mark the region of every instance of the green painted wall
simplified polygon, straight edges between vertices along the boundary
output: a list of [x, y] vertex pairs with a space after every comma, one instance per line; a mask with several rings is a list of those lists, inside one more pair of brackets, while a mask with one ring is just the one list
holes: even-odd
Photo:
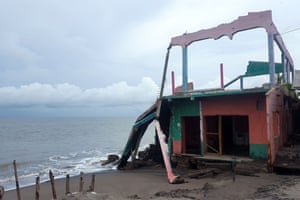
[[267, 159], [268, 157], [268, 145], [266, 144], [250, 144], [250, 157], [256, 159]]
[[175, 140], [181, 140], [181, 117], [190, 116], [199, 116], [199, 103], [198, 101], [194, 101], [187, 99], [183, 99], [185, 100], [177, 100], [172, 102], [171, 105], [172, 114], [170, 124], [170, 132], [172, 135], [172, 139]]

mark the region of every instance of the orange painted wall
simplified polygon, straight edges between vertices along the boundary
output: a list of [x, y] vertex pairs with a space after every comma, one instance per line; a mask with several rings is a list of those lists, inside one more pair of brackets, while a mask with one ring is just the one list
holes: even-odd
[[210, 115], [247, 115], [249, 120], [249, 144], [268, 144], [267, 132], [266, 109], [266, 103], [265, 94], [261, 94], [256, 94], [240, 95], [217, 97], [211, 97], [205, 98], [201, 100], [202, 108], [202, 116], [204, 117]]
[[173, 145], [172, 143], [173, 147], [173, 153], [178, 154], [182, 153], [182, 141], [180, 140], [173, 140]]

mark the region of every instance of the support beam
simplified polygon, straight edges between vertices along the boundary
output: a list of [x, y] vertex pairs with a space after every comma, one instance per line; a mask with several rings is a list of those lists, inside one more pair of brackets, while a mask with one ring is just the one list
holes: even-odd
[[199, 101], [199, 108], [200, 112], [199, 110], [200, 122], [200, 142], [201, 146], [200, 153], [203, 157], [204, 154], [204, 145], [205, 147], [203, 132], [203, 127], [202, 112], [202, 103], [203, 102]]
[[240, 89], [243, 90], [244, 88], [243, 80], [243, 76], [240, 76]]
[[293, 67], [291, 72], [292, 74], [292, 78], [291, 83], [293, 84], [294, 83], [295, 75], [295, 73], [294, 75], [295, 71]]
[[173, 173], [170, 161], [170, 158], [168, 154], [168, 146], [166, 143], [166, 137], [164, 133], [162, 132], [159, 121], [155, 120], [155, 127], [157, 136], [158, 136], [161, 149], [161, 151], [163, 158], [165, 166], [167, 172], [167, 176], [169, 181], [169, 183], [173, 184], [182, 183], [185, 181], [178, 176], [177, 176]]
[[186, 46], [182, 48], [182, 92], [187, 92], [188, 90], [188, 68], [187, 51], [187, 46]]
[[287, 83], [290, 83], [290, 62], [287, 62]]
[[283, 81], [282, 79], [283, 83], [286, 83], [287, 78], [286, 74], [287, 76], [287, 72], [286, 59], [284, 53], [282, 53], [281, 56], [281, 61], [283, 68]]
[[175, 93], [175, 78], [174, 71], [171, 72], [172, 88], [172, 95], [176, 94]]
[[223, 63], [221, 63], [220, 66], [220, 85], [223, 90], [224, 88], [224, 80], [223, 67]]
[[268, 33], [268, 48], [269, 64], [269, 77], [270, 75], [269, 81], [272, 86], [276, 85], [275, 84], [275, 70], [274, 53], [274, 35], [272, 33]]
[[166, 78], [166, 75], [168, 64], [169, 59], [170, 47], [167, 49], [167, 52], [165, 58], [164, 68], [163, 73], [161, 84], [160, 96], [158, 97], [161, 98], [163, 96], [164, 86]]
[[222, 139], [222, 117], [220, 114], [218, 117], [218, 131], [219, 145], [219, 154], [221, 155], [223, 154]]

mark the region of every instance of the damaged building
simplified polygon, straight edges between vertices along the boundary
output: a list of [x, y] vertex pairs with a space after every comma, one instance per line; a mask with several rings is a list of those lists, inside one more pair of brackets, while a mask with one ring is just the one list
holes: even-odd
[[[196, 157], [201, 159], [228, 160], [244, 158], [264, 160], [270, 168], [273, 165], [279, 150], [286, 144], [300, 126], [296, 122], [300, 115], [298, 103], [297, 88], [294, 82], [296, 77], [293, 60], [285, 45], [281, 36], [273, 22], [271, 11], [252, 12], [245, 16], [242, 16], [230, 23], [220, 25], [210, 29], [206, 29], [173, 37], [167, 50], [161, 87], [160, 95], [155, 104], [139, 117], [133, 127], [119, 163], [119, 168], [124, 167], [131, 155], [134, 160], [141, 139], [149, 124], [155, 121], [157, 134], [160, 139], [155, 140], [160, 144], [168, 174], [170, 180], [169, 172], [173, 170], [169, 160], [184, 157]], [[220, 87], [213, 89], [195, 89], [192, 82], [188, 82], [188, 48], [192, 43], [212, 39], [217, 40], [225, 36], [233, 39], [234, 34], [258, 28], [264, 29], [267, 37], [267, 52], [268, 58], [264, 61], [257, 61], [249, 60], [245, 65], [245, 73], [239, 75], [231, 81], [225, 84], [223, 78], [223, 64], [220, 65]], [[164, 90], [170, 51], [175, 45], [182, 48], [182, 85], [176, 88], [172, 80], [173, 93], [169, 95], [164, 95]], [[263, 84], [259, 87], [249, 88], [244, 88], [244, 81], [250, 77], [257, 77], [262, 75], [268, 76], [268, 82]], [[275, 46], [280, 51], [281, 62], [275, 64]], [[231, 85], [239, 82], [239, 88], [229, 89]]]

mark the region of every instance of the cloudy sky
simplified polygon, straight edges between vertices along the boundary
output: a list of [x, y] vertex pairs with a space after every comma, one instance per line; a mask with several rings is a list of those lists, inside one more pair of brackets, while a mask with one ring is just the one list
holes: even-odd
[[[158, 95], [165, 55], [171, 37], [187, 32], [213, 27], [221, 23], [227, 23], [252, 11], [272, 10], [274, 21], [294, 59], [295, 66], [300, 66], [300, 30], [300, 16], [299, 12], [300, 2], [296, 0], [283, 1], [279, 0], [267, 0], [263, 1], [253, 0], [229, 0], [225, 1], [213, 0], [208, 1], [190, 0], [143, 1], [135, 0], [120, 1], [85, 0], [0, 0], [0, 117], [65, 116], [135, 116], [141, 113], [154, 102]], [[191, 46], [189, 50], [189, 63], [190, 67], [189, 78], [198, 87], [218, 87], [218, 76], [219, 63], [224, 63], [225, 80], [228, 81], [245, 72], [248, 60], [267, 60], [266, 46], [267, 42], [264, 30], [258, 30], [235, 35], [232, 42], [227, 37], [216, 41], [205, 41]], [[174, 48], [171, 52], [169, 74], [171, 70], [175, 71], [177, 84], [180, 84], [180, 74], [181, 65], [180, 48]], [[170, 88], [170, 80], [168, 79], [165, 87]], [[278, 52], [275, 59], [280, 60]]]

